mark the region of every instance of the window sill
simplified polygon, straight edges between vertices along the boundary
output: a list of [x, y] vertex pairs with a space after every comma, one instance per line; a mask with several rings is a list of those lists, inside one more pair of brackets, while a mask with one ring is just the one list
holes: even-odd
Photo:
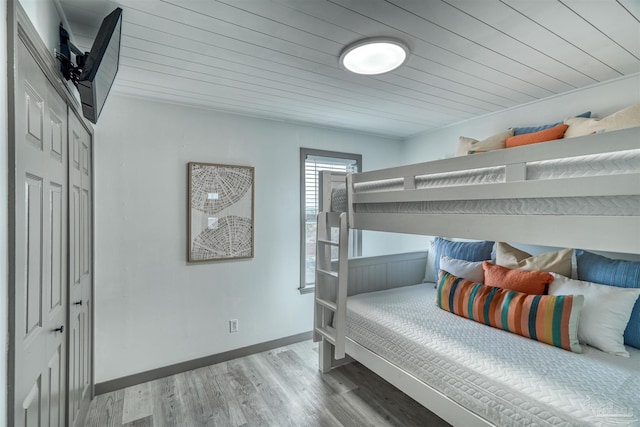
[[312, 293], [315, 291], [315, 287], [314, 285], [312, 286], [311, 285], [307, 286], [298, 288], [300, 292], [300, 294], [305, 294]]

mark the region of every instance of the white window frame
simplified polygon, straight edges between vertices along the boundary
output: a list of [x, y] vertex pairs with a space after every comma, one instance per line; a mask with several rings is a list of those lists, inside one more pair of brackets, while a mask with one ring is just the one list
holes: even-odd
[[[336, 160], [335, 164], [346, 161], [355, 162], [358, 173], [362, 171], [362, 155], [356, 154], [305, 148], [301, 148], [300, 151], [300, 256], [300, 285], [299, 289], [301, 293], [313, 292], [315, 287], [315, 283], [307, 283], [307, 276], [306, 272], [307, 266], [307, 224], [311, 223], [308, 216], [312, 216], [314, 222], [316, 215], [307, 214], [307, 198], [306, 169], [307, 159], [311, 157], [326, 158], [329, 162], [332, 158]], [[352, 234], [350, 241], [351, 243], [349, 257], [361, 256], [362, 252], [362, 232], [359, 230], [351, 230]], [[316, 185], [315, 192], [316, 198], [320, 198], [319, 189], [319, 177], [316, 176]], [[316, 200], [315, 205], [318, 209], [321, 200]]]

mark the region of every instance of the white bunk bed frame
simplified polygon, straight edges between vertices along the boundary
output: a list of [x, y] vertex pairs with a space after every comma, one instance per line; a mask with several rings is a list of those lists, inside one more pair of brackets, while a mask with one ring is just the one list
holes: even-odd
[[[323, 172], [321, 178], [321, 212], [318, 216], [316, 295], [314, 307], [314, 341], [320, 341], [319, 367], [322, 373], [355, 359], [451, 424], [462, 426], [489, 426], [493, 424], [455, 402], [435, 389], [346, 336], [346, 301], [352, 281], [349, 276], [350, 264], [347, 256], [349, 229], [371, 230], [499, 241], [626, 253], [640, 254], [640, 213], [627, 216], [565, 215], [485, 215], [449, 214], [358, 213], [354, 207], [359, 203], [375, 203], [522, 198], [581, 197], [625, 195], [640, 196], [640, 171], [635, 173], [527, 181], [526, 163], [629, 150], [640, 148], [640, 127], [606, 133], [494, 151], [486, 153], [348, 175], [346, 179], [348, 213], [331, 212], [331, 189], [338, 183], [345, 183], [345, 175]], [[466, 185], [421, 189], [416, 189], [416, 177], [428, 174], [479, 169], [493, 166], [505, 166], [505, 181], [501, 183]], [[356, 184], [403, 178], [404, 190], [357, 192]], [[360, 292], [366, 291], [366, 284], [359, 283]], [[331, 228], [338, 229], [338, 239], [331, 232]], [[394, 285], [403, 286], [418, 283], [414, 281]]]

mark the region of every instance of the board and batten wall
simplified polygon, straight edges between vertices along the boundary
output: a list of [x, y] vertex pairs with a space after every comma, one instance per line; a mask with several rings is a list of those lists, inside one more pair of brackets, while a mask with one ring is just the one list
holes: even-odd
[[[119, 96], [111, 93], [95, 130], [95, 380], [97, 384], [149, 370], [307, 332], [312, 329], [312, 295], [298, 292], [300, 274], [299, 149], [303, 147], [362, 154], [364, 169], [374, 169], [399, 164], [401, 141], [373, 136], [234, 115]], [[254, 259], [192, 264], [186, 263], [187, 241], [187, 165], [189, 161], [254, 166], [255, 170], [255, 255]], [[375, 255], [381, 246], [392, 252], [401, 247], [401, 235], [390, 241], [386, 235], [368, 234], [362, 237], [366, 255]], [[229, 319], [239, 319], [239, 333], [229, 333]]]
[[[481, 140], [511, 127], [532, 126], [562, 121], [566, 117], [573, 116], [588, 111], [592, 111], [592, 117], [602, 118], [633, 104], [640, 103], [640, 72], [632, 75], [546, 98], [427, 132], [415, 135], [405, 140], [403, 146], [403, 165], [453, 157], [457, 146], [459, 137], [464, 136]], [[415, 236], [406, 236], [403, 251], [425, 250], [431, 237]], [[553, 248], [522, 245], [514, 244], [516, 246], [535, 254], [544, 252]], [[623, 259], [640, 260], [640, 255], [628, 254], [615, 254], [599, 252], [604, 255]]]

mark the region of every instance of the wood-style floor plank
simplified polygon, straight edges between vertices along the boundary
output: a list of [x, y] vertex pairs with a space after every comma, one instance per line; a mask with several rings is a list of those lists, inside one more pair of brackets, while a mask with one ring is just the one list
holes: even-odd
[[212, 423], [207, 425], [221, 426], [225, 423], [232, 424], [231, 420], [233, 419], [233, 425], [241, 425], [242, 420], [238, 419], [239, 410], [235, 401], [230, 396], [226, 395], [219, 385], [221, 379], [222, 383], [226, 383], [228, 371], [225, 364], [220, 364], [225, 366], [223, 370], [217, 365], [199, 369], [191, 372], [197, 372], [202, 379], [201, 384], [204, 389], [208, 404], [213, 415], [210, 419]]
[[281, 384], [273, 381], [273, 378], [265, 377], [269, 374], [257, 363], [258, 356], [253, 355], [242, 359], [242, 364], [246, 376], [252, 383], [257, 391], [261, 396], [270, 411], [273, 422], [277, 420], [285, 425], [296, 425], [296, 420], [295, 415], [299, 408], [289, 406], [290, 400]]
[[151, 391], [150, 382], [145, 383], [130, 387], [124, 390], [124, 402], [122, 423], [126, 424], [138, 420], [153, 416], [153, 400], [151, 396]]
[[123, 427], [153, 427], [153, 417], [151, 416], [148, 416], [141, 418], [134, 421], [123, 424]]
[[255, 359], [257, 365], [259, 370], [265, 379], [274, 390], [282, 394], [286, 412], [289, 419], [293, 420], [293, 426], [313, 425], [314, 420], [312, 414], [308, 409], [304, 398], [298, 394], [297, 390], [289, 380], [287, 372], [270, 363], [270, 359], [275, 356], [276, 352], [260, 353]]
[[295, 427], [427, 426], [444, 427], [449, 425], [357, 362], [345, 365], [323, 375], [317, 370], [318, 356], [317, 345], [308, 340], [280, 348], [179, 374], [98, 396], [91, 404], [85, 427], [207, 427], [211, 426], [232, 427], [257, 426]]
[[124, 404], [124, 390], [119, 390], [114, 392], [99, 396], [91, 403], [89, 412], [86, 417], [85, 424], [86, 427], [118, 427], [122, 426], [122, 412]]

